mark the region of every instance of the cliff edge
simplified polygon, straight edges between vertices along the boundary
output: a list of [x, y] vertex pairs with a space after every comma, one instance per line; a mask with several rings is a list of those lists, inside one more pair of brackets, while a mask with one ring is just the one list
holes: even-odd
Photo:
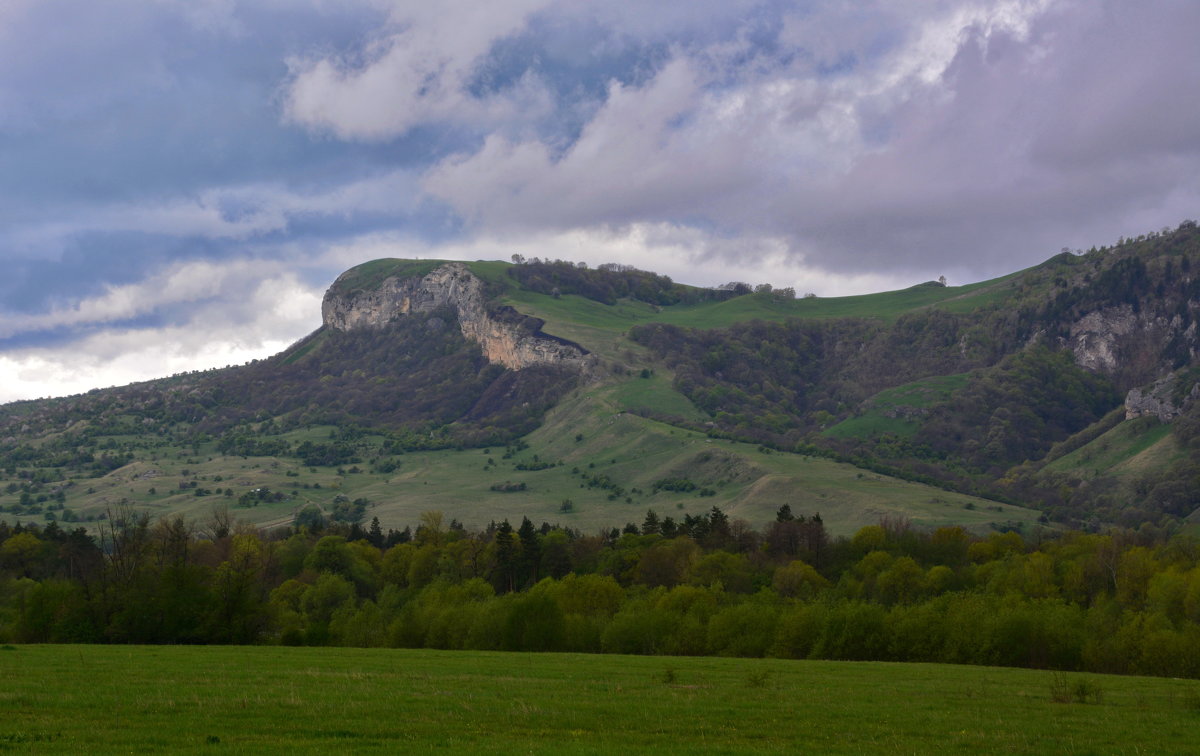
[[445, 307], [453, 309], [457, 314], [461, 331], [466, 338], [479, 344], [486, 358], [509, 369], [518, 370], [537, 365], [563, 367], [582, 373], [594, 366], [595, 358], [579, 344], [540, 332], [542, 320], [521, 315], [509, 307], [489, 307], [482, 282], [464, 263], [444, 263], [423, 276], [389, 276], [370, 288], [361, 289], [338, 285], [354, 273], [353, 269], [342, 274], [327, 291], [322, 304], [323, 324], [342, 332], [384, 327], [398, 318], [415, 313], [426, 313]]

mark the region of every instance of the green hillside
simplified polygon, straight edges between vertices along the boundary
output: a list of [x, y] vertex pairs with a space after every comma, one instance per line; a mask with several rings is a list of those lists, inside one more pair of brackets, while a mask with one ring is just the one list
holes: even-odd
[[[705, 329], [726, 328], [734, 324], [753, 320], [782, 321], [790, 319], [825, 320], [856, 318], [890, 321], [906, 313], [933, 308], [955, 313], [970, 312], [984, 306], [993, 306], [1012, 294], [1015, 274], [974, 284], [953, 287], [927, 283], [896, 291], [853, 296], [800, 298], [784, 297], [774, 293], [754, 293], [718, 301], [663, 306], [625, 298], [614, 304], [605, 304], [573, 293], [556, 297], [527, 290], [507, 288], [502, 299], [522, 312], [547, 320], [546, 332], [576, 341], [602, 353], [611, 353], [628, 345], [623, 336], [631, 326], [647, 323], [659, 323]], [[497, 264], [473, 263], [472, 270], [487, 280], [502, 281]]]
[[[930, 527], [957, 523], [983, 532], [994, 526], [1032, 526], [1039, 513], [887, 477], [827, 459], [775, 451], [750, 444], [710, 438], [703, 433], [647, 419], [631, 412], [649, 404], [695, 418], [703, 417], [661, 378], [618, 378], [605, 386], [575, 393], [549, 413], [543, 425], [516, 445], [459, 450], [450, 449], [387, 454], [384, 436], [366, 434], [353, 438], [354, 461], [310, 467], [293, 457], [222, 455], [215, 440], [190, 446], [155, 445], [102, 477], [78, 481], [66, 488], [60, 510], [52, 501], [11, 519], [44, 523], [47, 513], [93, 523], [111, 509], [126, 505], [155, 515], [180, 513], [198, 522], [210, 518], [213, 507], [230, 506], [234, 517], [263, 526], [286, 525], [304, 506], [314, 506], [330, 517], [339, 500], [365, 500], [364, 521], [377, 516], [385, 529], [415, 526], [422, 511], [437, 510], [473, 529], [504, 519], [555, 523], [589, 532], [643, 521], [648, 508], [677, 520], [706, 513], [714, 506], [761, 529], [784, 503], [799, 513], [821, 513], [831, 533], [847, 535], [886, 516]], [[340, 435], [331, 425], [270, 435], [274, 442], [326, 444]], [[654, 488], [663, 479], [687, 480], [695, 487], [686, 493]], [[134, 437], [113, 436], [112, 444], [131, 443]], [[17, 493], [0, 503], [18, 500]]]
[[[483, 283], [473, 315], [505, 330], [509, 339], [567, 340], [589, 352], [570, 366], [549, 360], [513, 371], [490, 359], [455, 321], [468, 317], [451, 302], [345, 332], [326, 325], [276, 357], [245, 365], [57, 399], [0, 406], [0, 515], [15, 520], [95, 523], [105, 511], [122, 505], [202, 519], [215, 505], [231, 504], [239, 517], [261, 524], [285, 524], [306, 506], [328, 515], [378, 517], [385, 527], [411, 525], [419, 512], [437, 509], [473, 527], [522, 516], [587, 529], [640, 522], [647, 509], [680, 518], [719, 508], [759, 526], [785, 504], [799, 512], [820, 512], [834, 532], [847, 533], [887, 515], [926, 525], [960, 523], [976, 529], [1032, 523], [1037, 509], [1071, 525], [1109, 521], [1162, 524], [1190, 515], [1200, 500], [1200, 475], [1191, 445], [1200, 435], [1190, 355], [1200, 350], [1200, 319], [1191, 304], [1200, 298], [1200, 228], [1186, 222], [1174, 231], [1151, 234], [1080, 255], [1065, 253], [1027, 270], [963, 287], [929, 282], [897, 291], [850, 297], [796, 297], [793, 290], [737, 284], [706, 290], [623, 265], [583, 266], [561, 261], [475, 262], [466, 265]], [[348, 308], [392, 277], [423, 277], [444, 261], [383, 259], [350, 268], [329, 288]], [[1173, 395], [1180, 416], [1169, 427], [1119, 421], [1125, 392], [1149, 384], [1173, 369], [1179, 377]], [[1087, 482], [1121, 480], [1120, 490]]]
[[903, 437], [912, 437], [921, 425], [916, 419], [926, 413], [933, 406], [947, 400], [954, 392], [967, 386], [968, 378], [965, 374], [943, 376], [935, 376], [882, 391], [863, 404], [858, 414], [823, 431], [823, 435], [833, 438], [869, 438], [887, 434]]
[[1172, 433], [1172, 426], [1153, 417], [1143, 417], [1121, 423], [1092, 441], [1046, 465], [1044, 469], [1045, 473], [1074, 475], [1086, 478], [1105, 476], [1128, 479], [1164, 468], [1181, 457], [1184, 451]]

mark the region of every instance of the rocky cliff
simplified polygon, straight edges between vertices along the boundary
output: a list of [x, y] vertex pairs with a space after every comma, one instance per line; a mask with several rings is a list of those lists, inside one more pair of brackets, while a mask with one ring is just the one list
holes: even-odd
[[1169, 376], [1158, 380], [1148, 386], [1131, 389], [1127, 394], [1125, 401], [1126, 419], [1154, 415], [1164, 422], [1170, 422], [1182, 414], [1189, 403], [1195, 400], [1200, 394], [1200, 383], [1193, 384], [1184, 394], [1178, 387], [1179, 379], [1175, 376]]
[[1128, 386], [1141, 384], [1167, 375], [1181, 362], [1196, 360], [1198, 343], [1196, 323], [1175, 313], [1156, 312], [1146, 306], [1136, 310], [1128, 304], [1092, 311], [1071, 325], [1067, 345], [1075, 355], [1077, 364], [1087, 369], [1113, 376], [1119, 385]]
[[415, 313], [429, 313], [444, 306], [456, 311], [463, 336], [479, 344], [488, 361], [516, 370], [537, 365], [550, 365], [585, 372], [593, 366], [594, 358], [580, 345], [541, 332], [542, 321], [524, 316], [507, 307], [489, 307], [482, 282], [463, 263], [447, 263], [422, 276], [406, 277], [389, 277], [369, 289], [348, 290], [338, 284], [351, 272], [342, 275], [326, 293], [322, 306], [323, 321], [326, 326], [341, 331], [381, 328], [398, 318]]

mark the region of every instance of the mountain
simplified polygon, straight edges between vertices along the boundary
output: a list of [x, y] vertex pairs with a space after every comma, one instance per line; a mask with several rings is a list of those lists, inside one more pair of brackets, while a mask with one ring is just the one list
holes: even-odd
[[680, 519], [701, 516], [715, 506], [758, 527], [786, 503], [794, 512], [820, 512], [833, 532], [847, 532], [885, 517], [984, 528], [1033, 528], [1037, 522], [1166, 526], [1191, 516], [1200, 502], [1200, 471], [1193, 446], [1200, 434], [1198, 349], [1200, 232], [1189, 223], [1084, 253], [1065, 252], [1034, 268], [963, 287], [934, 282], [876, 295], [824, 299], [735, 282], [714, 290], [687, 286], [655, 274], [612, 264], [593, 269], [564, 261], [473, 262], [378, 260], [350, 269], [332, 284], [322, 303], [323, 326], [270, 360], [56, 399], [0, 406], [0, 507], [8, 519], [91, 521], [117, 506], [205, 518], [215, 505], [229, 504], [237, 517], [266, 526], [316, 514], [352, 521], [377, 517], [388, 528], [415, 523], [420, 512], [435, 509], [472, 526], [524, 515], [581, 529], [641, 522], [648, 509]]

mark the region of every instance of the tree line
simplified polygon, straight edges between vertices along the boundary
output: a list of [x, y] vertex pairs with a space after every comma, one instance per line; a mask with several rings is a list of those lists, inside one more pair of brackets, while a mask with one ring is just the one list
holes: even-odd
[[57, 526], [0, 525], [0, 642], [211, 643], [372, 646], [948, 662], [1200, 677], [1200, 543], [1194, 537], [1153, 530], [975, 535], [955, 526], [923, 531], [889, 519], [847, 537], [830, 538], [819, 515], [797, 517], [784, 505], [770, 525], [757, 530], [717, 509], [678, 523], [649, 510], [644, 521], [590, 535], [567, 528], [502, 521], [474, 533], [436, 512], [424, 513], [417, 528], [398, 531], [311, 519], [301, 526], [263, 534], [219, 509], [203, 524], [114, 512], [97, 536]]

